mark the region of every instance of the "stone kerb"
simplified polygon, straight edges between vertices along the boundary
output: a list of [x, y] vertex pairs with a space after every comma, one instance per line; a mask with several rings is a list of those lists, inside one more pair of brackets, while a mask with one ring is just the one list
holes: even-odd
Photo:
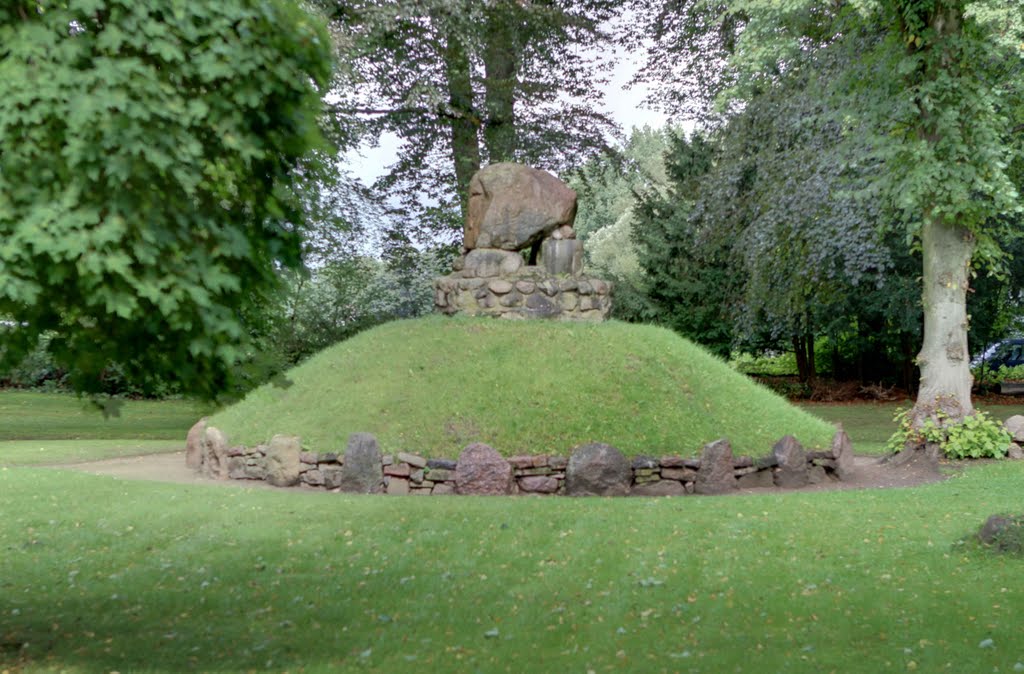
[[[374, 435], [359, 432], [349, 437], [345, 451], [314, 452], [302, 448], [300, 437], [275, 435], [267, 445], [230, 446], [223, 432], [200, 421], [188, 434], [198, 445], [194, 453], [186, 453], [186, 463], [204, 475], [218, 479], [261, 480], [279, 486], [294, 486], [338, 492], [399, 495], [506, 494], [597, 496], [666, 496], [726, 494], [740, 489], [792, 487], [851, 479], [853, 455], [848, 435], [839, 428], [828, 451], [804, 451], [795, 438], [787, 437], [777, 442], [771, 454], [762, 457], [734, 456], [729, 441], [722, 439], [705, 446], [699, 458], [675, 456], [638, 456], [629, 461], [617, 448], [597, 442], [575, 448], [570, 455], [525, 455], [505, 458], [489, 446], [477, 442], [466, 447], [457, 460], [429, 458], [413, 452], [382, 453]], [[190, 457], [198, 453], [201, 465], [193, 466]]]
[[573, 496], [623, 496], [629, 493], [632, 480], [632, 472], [631, 465], [619, 450], [609, 445], [600, 443], [592, 443], [576, 448], [572, 453], [567, 464], [566, 479], [566, 494]]

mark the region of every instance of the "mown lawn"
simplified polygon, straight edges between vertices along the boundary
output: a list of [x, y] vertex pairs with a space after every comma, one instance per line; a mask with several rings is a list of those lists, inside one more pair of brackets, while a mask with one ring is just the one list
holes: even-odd
[[1024, 602], [1021, 559], [991, 556], [959, 542], [992, 512], [1019, 509], [1024, 465], [1007, 462], [979, 467], [947, 482], [914, 489], [673, 499], [395, 498], [232, 490], [124, 481], [37, 468], [0, 469], [0, 667], [29, 672], [247, 671], [500, 672], [547, 671], [746, 672], [1012, 671], [1024, 658], [1024, 635], [1018, 622]]
[[21, 465], [81, 461], [128, 455], [172, 451], [183, 448], [185, 435], [190, 426], [203, 415], [203, 407], [192, 402], [179, 400], [155, 401], [122, 401], [117, 416], [104, 416], [93, 404], [72, 395], [11, 391], [0, 391], [0, 465]]
[[[647, 499], [378, 497], [133, 482], [37, 467], [0, 466], [0, 672], [360, 671], [505, 672], [537, 671], [746, 672], [1013, 671], [1024, 668], [1024, 635], [1018, 624], [1024, 601], [1021, 558], [994, 556], [965, 541], [990, 513], [1021, 510], [1024, 462], [982, 464], [941, 483], [910, 489]], [[852, 434], [882, 427], [888, 409], [837, 406], [822, 417], [841, 414]], [[161, 432], [178, 439], [193, 420], [173, 404], [164, 412], [153, 409]], [[64, 440], [85, 455], [100, 452], [103, 442]], [[130, 421], [119, 433], [134, 433]]]
[[[803, 403], [799, 405], [802, 409], [833, 423], [842, 422], [854, 445], [855, 452], [862, 454], [882, 454], [885, 444], [896, 428], [893, 418], [899, 409], [907, 409], [913, 405], [912, 401], [886, 403], [825, 404], [817, 403]], [[988, 405], [983, 403], [978, 405], [978, 409], [987, 412], [995, 419], [1004, 420], [1011, 416], [1024, 413], [1024, 400], [1019, 404], [1000, 404]]]

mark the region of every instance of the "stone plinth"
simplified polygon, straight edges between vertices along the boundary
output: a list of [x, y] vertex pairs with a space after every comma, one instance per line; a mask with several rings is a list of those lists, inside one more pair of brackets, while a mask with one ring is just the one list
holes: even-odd
[[435, 306], [438, 311], [450, 315], [489, 316], [513, 319], [520, 318], [549, 318], [553, 319], [601, 321], [607, 319], [611, 310], [612, 284], [606, 281], [585, 276], [559, 277], [548, 275], [542, 268], [535, 266], [524, 266], [512, 274], [489, 277], [478, 276], [474, 270], [468, 268], [434, 280]]

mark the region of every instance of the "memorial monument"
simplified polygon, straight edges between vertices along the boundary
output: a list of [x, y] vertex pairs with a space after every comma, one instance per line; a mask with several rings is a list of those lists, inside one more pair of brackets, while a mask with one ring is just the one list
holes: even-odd
[[496, 163], [479, 170], [471, 179], [462, 253], [450, 275], [435, 279], [435, 307], [443, 313], [510, 318], [546, 318], [600, 321], [608, 318], [611, 308], [612, 283], [587, 276], [583, 271], [583, 245], [575, 236], [576, 193], [563, 182], [546, 171], [511, 163]]

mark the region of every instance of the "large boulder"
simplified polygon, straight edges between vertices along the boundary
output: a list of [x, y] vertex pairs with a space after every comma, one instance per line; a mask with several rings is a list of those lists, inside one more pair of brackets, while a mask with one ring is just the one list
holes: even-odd
[[1012, 435], [1012, 441], [1019, 444], [1024, 442], [1024, 416], [1020, 415], [1013, 415], [1004, 422], [1005, 429]]
[[229, 449], [227, 439], [224, 433], [215, 427], [210, 426], [205, 428], [202, 446], [202, 474], [208, 477], [216, 479], [228, 479], [229, 475], [228, 456]]
[[297, 436], [274, 435], [270, 441], [266, 452], [265, 463], [265, 480], [272, 485], [280, 487], [290, 487], [299, 484], [301, 461], [301, 442]]
[[1019, 553], [1024, 552], [1024, 515], [1014, 514], [997, 514], [989, 517], [980, 529], [977, 535], [980, 542], [987, 546], [991, 546], [1002, 552]]
[[738, 488], [733, 465], [733, 455], [730, 443], [724, 438], [705, 445], [703, 450], [700, 464], [694, 484], [695, 492], [699, 494], [712, 495], [728, 493]]
[[624, 496], [629, 493], [632, 476], [631, 464], [617, 448], [601, 443], [592, 443], [577, 447], [570, 455], [566, 469], [565, 494], [572, 496]]
[[203, 461], [203, 447], [205, 439], [206, 424], [207, 418], [203, 417], [191, 427], [187, 434], [186, 441], [186, 467], [196, 470], [201, 470]]
[[563, 182], [546, 171], [511, 163], [492, 164], [477, 172], [470, 181], [467, 214], [464, 232], [464, 247], [468, 250], [479, 248], [495, 248], [514, 251], [522, 250], [543, 239], [563, 226], [572, 226], [576, 212], [576, 193]]
[[383, 477], [382, 456], [376, 439], [373, 435], [366, 433], [354, 433], [349, 437], [344, 457], [343, 465], [337, 476], [337, 485], [342, 492], [357, 493], [381, 493], [383, 486]]
[[772, 454], [778, 461], [778, 467], [775, 473], [775, 485], [782, 488], [798, 488], [808, 485], [809, 481], [806, 451], [792, 435], [786, 435], [773, 447]]
[[466, 495], [507, 495], [513, 493], [514, 487], [513, 469], [510, 463], [506, 460], [493, 448], [483, 443], [474, 443], [467, 446], [459, 455], [455, 472], [455, 493]]

